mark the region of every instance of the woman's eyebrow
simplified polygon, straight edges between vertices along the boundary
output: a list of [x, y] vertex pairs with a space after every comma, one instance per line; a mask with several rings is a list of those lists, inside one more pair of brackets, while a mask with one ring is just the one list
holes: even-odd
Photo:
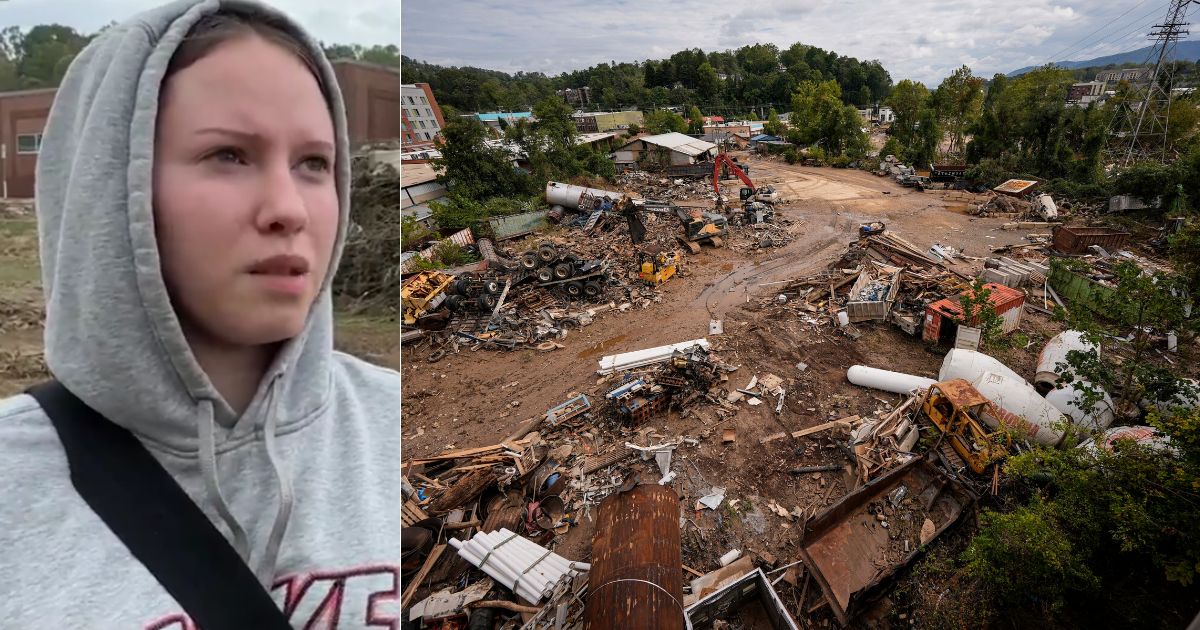
[[[221, 127], [207, 127], [195, 131], [196, 135], [221, 135], [233, 137], [245, 142], [260, 144], [267, 141], [262, 134]], [[314, 139], [302, 142], [297, 146], [301, 150], [313, 150], [333, 154], [335, 145], [327, 141]]]

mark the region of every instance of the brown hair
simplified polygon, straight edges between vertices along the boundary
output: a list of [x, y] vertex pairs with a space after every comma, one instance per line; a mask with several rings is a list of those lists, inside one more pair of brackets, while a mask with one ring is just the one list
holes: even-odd
[[320, 65], [312, 51], [293, 34], [283, 20], [274, 16], [236, 12], [226, 10], [203, 17], [191, 28], [171, 58], [163, 79], [164, 83], [177, 72], [189, 66], [209, 54], [222, 43], [248, 36], [255, 35], [291, 53], [303, 62], [317, 80], [322, 92], [326, 91], [325, 83], [319, 70]]

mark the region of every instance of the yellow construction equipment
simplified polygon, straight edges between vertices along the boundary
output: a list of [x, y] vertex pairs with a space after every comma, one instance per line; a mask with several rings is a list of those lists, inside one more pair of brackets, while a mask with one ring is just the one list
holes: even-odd
[[430, 310], [437, 308], [446, 298], [446, 290], [455, 279], [455, 276], [437, 271], [421, 271], [403, 282], [401, 288], [401, 300], [403, 312], [403, 323], [409, 325], [415, 325], [418, 318]]
[[1002, 420], [1006, 412], [999, 409], [964, 379], [953, 379], [931, 385], [921, 402], [921, 412], [930, 419], [944, 435], [953, 449], [973, 472], [981, 475], [991, 465], [1007, 456], [1011, 442], [1010, 436], [1002, 431], [989, 432], [984, 425], [989, 416], [995, 426], [1005, 426]]
[[639, 278], [650, 286], [658, 286], [674, 275], [677, 270], [677, 256], [675, 252], [661, 252], [639, 251]]

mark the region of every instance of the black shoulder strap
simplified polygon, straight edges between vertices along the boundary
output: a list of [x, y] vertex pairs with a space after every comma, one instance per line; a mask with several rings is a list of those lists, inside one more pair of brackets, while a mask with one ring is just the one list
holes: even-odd
[[290, 625], [244, 561], [170, 475], [129, 431], [110, 421], [86, 405], [56, 380], [29, 388], [28, 393], [37, 400], [56, 428], [68, 459], [71, 481], [78, 493], [156, 579], [179, 602], [198, 627], [211, 630], [258, 628], [290, 630]]

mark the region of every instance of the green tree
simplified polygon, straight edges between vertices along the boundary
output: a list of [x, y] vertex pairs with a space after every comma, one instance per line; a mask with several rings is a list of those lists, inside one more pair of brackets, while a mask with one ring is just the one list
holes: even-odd
[[929, 96], [928, 91], [923, 84], [906, 79], [899, 82], [892, 91], [888, 99], [888, 104], [895, 114], [895, 120], [892, 124], [891, 133], [896, 136], [902, 145], [906, 147], [912, 146], [917, 137], [921, 114], [926, 109]]
[[[1123, 356], [1109, 352], [1100, 355], [1095, 350], [1069, 353], [1061, 375], [1063, 382], [1077, 384], [1077, 388], [1087, 393], [1082, 409], [1091, 409], [1102, 397], [1100, 391], [1120, 392], [1116, 411], [1121, 416], [1133, 415], [1141, 402], [1168, 401], [1187, 393], [1189, 388], [1173, 371], [1150, 359], [1150, 351], [1154, 342], [1148, 330], [1154, 329], [1160, 334], [1175, 333], [1180, 339], [1181, 358], [1188, 360], [1192, 343], [1200, 332], [1200, 309], [1193, 309], [1184, 278], [1164, 272], [1143, 272], [1135, 263], [1125, 260], [1113, 265], [1113, 287], [1111, 291], [1094, 291], [1093, 303], [1073, 305], [1069, 312], [1060, 314], [1070, 328], [1085, 332], [1085, 338], [1097, 347], [1107, 339], [1122, 337], [1133, 329], [1131, 354]], [[1052, 259], [1052, 267], [1071, 269], [1072, 265], [1060, 259]]]
[[715, 70], [709, 63], [705, 62], [697, 68], [696, 88], [698, 93], [705, 99], [711, 99], [716, 95], [720, 87], [719, 79]]
[[447, 115], [448, 123], [442, 128], [439, 150], [442, 156], [431, 161], [439, 172], [438, 179], [456, 199], [476, 201], [491, 197], [533, 192], [535, 188], [528, 176], [518, 171], [512, 164], [512, 158], [507, 149], [488, 145], [486, 141], [490, 134], [488, 128], [476, 119]]
[[969, 67], [964, 65], [941, 82], [934, 95], [940, 121], [945, 127], [950, 137], [950, 153], [955, 154], [965, 151], [964, 138], [966, 129], [975, 123], [981, 112], [983, 100], [983, 79], [973, 76]]
[[644, 126], [645, 130], [652, 134], [659, 134], [671, 132], [686, 133], [688, 129], [688, 125], [684, 118], [678, 114], [665, 109], [663, 110], [654, 110], [648, 113], [644, 117]]
[[703, 129], [704, 123], [703, 116], [700, 110], [697, 106], [693, 105], [688, 110], [687, 116], [688, 128], [688, 133], [696, 134], [703, 133]]
[[771, 107], [768, 113], [767, 120], [764, 124], [764, 133], [771, 135], [782, 137], [784, 129], [784, 127], [775, 108]]

